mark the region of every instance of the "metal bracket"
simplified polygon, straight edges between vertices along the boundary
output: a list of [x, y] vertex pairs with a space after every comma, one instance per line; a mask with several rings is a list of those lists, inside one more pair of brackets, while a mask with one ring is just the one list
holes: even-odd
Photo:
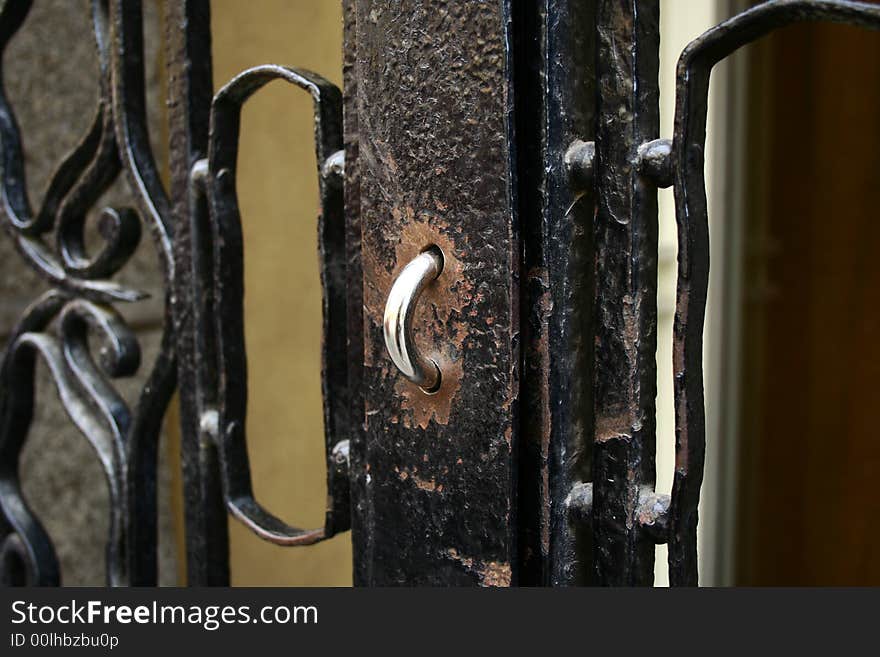
[[[346, 327], [344, 229], [341, 173], [343, 169], [341, 93], [338, 88], [314, 73], [273, 65], [252, 67], [235, 77], [214, 96], [211, 111], [208, 159], [194, 163], [191, 182], [207, 199], [207, 215], [193, 211], [192, 230], [195, 276], [205, 287], [196, 303], [194, 328], [205, 356], [200, 362], [198, 402], [203, 449], [215, 450], [223, 496], [230, 513], [261, 538], [280, 545], [308, 545], [330, 537], [350, 527], [348, 470], [347, 401], [347, 371], [344, 360]], [[288, 524], [264, 508], [254, 499], [245, 434], [247, 386], [243, 307], [243, 239], [235, 182], [241, 109], [249, 97], [272, 80], [282, 80], [308, 91], [314, 100], [316, 149], [320, 192], [319, 244], [323, 302], [324, 334], [322, 366], [328, 501], [323, 528], [303, 529]]]

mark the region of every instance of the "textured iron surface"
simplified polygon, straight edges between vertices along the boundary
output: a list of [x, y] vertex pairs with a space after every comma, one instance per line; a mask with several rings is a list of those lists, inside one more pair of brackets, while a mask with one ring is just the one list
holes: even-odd
[[[599, 197], [596, 231], [596, 352], [594, 365], [595, 431], [592, 486], [575, 487], [570, 500], [575, 518], [591, 510], [597, 583], [611, 585], [649, 585], [653, 577], [653, 543], [669, 542], [669, 574], [671, 586], [697, 585], [697, 515], [706, 444], [702, 368], [702, 335], [708, 283], [709, 242], [704, 163], [709, 77], [712, 66], [738, 48], [775, 29], [801, 21], [845, 22], [875, 29], [880, 28], [880, 11], [876, 5], [828, 0], [771, 0], [718, 25], [688, 45], [678, 63], [676, 109], [673, 140], [657, 139], [657, 82], [658, 18], [656, 2], [600, 3], [598, 26], [599, 123], [591, 178]], [[678, 288], [673, 337], [676, 437], [675, 475], [671, 497], [654, 492], [654, 419], [656, 327], [656, 187], [674, 186], [678, 232]], [[573, 184], [584, 185], [583, 174]]]
[[366, 442], [364, 438], [364, 392], [363, 385], [364, 341], [362, 239], [360, 195], [359, 133], [357, 100], [358, 78], [357, 41], [357, 0], [343, 0], [343, 133], [345, 156], [344, 195], [347, 265], [346, 274], [348, 323], [346, 353], [348, 359], [350, 464], [351, 540], [354, 554], [353, 579], [355, 585], [367, 583], [366, 566], [369, 560], [358, 555], [365, 554], [368, 546], [366, 484]]
[[219, 480], [216, 449], [211, 442], [202, 440], [199, 411], [204, 401], [199, 393], [216, 385], [210, 353], [197, 330], [196, 322], [210, 307], [210, 280], [201, 279], [196, 263], [210, 261], [210, 241], [198, 239], [198, 231], [207, 232], [207, 204], [203, 192], [192, 183], [191, 172], [194, 164], [207, 156], [210, 106], [213, 94], [211, 59], [210, 6], [208, 0], [188, 0], [167, 5], [165, 42], [168, 77], [168, 89], [171, 189], [175, 227], [174, 251], [176, 266], [174, 284], [174, 316], [179, 364], [181, 449], [184, 497], [187, 501], [184, 510], [186, 544], [187, 582], [199, 585], [221, 585], [229, 582], [228, 523]]
[[604, 0], [598, 4], [598, 123], [596, 141], [596, 180], [598, 203], [595, 232], [596, 268], [595, 351], [594, 373], [593, 510], [594, 565], [597, 583], [605, 585], [649, 585], [653, 579], [654, 543], [637, 523], [637, 508], [642, 491], [654, 487], [656, 365], [657, 199], [655, 187], [639, 175], [634, 165], [640, 143], [658, 138], [659, 124], [658, 64], [659, 60], [659, 7], [656, 1], [625, 2]]
[[[517, 424], [519, 254], [512, 195], [513, 183], [509, 112], [512, 106], [506, 3], [457, 3], [429, 0], [402, 3], [385, 0], [357, 0], [357, 68], [358, 142], [364, 283], [365, 496], [356, 570], [361, 584], [510, 585], [516, 578], [515, 459]], [[443, 375], [440, 391], [429, 396], [399, 375], [386, 354], [382, 334], [383, 308], [394, 277], [418, 252], [432, 244], [442, 248], [445, 260], [443, 273], [424, 293], [415, 320], [416, 338], [423, 353], [437, 362]]]

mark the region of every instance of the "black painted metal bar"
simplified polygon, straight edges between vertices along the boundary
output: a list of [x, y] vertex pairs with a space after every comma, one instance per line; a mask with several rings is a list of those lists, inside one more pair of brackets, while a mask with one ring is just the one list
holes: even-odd
[[214, 350], [207, 342], [210, 337], [197, 331], [200, 317], [211, 312], [211, 276], [201, 276], [211, 261], [207, 207], [203, 184], [193, 180], [193, 165], [207, 156], [209, 115], [213, 91], [211, 59], [210, 7], [208, 0], [187, 0], [168, 4], [165, 30], [168, 76], [168, 105], [170, 146], [171, 196], [173, 206], [175, 244], [174, 313], [179, 365], [179, 391], [181, 444], [186, 542], [187, 580], [190, 585], [221, 585], [229, 582], [229, 566], [227, 516], [222, 497], [215, 447], [201, 439], [199, 409], [214, 400], [204, 398], [206, 392], [216, 388], [216, 370], [208, 355]]
[[596, 280], [594, 387], [593, 498], [592, 515], [596, 582], [603, 585], [647, 585], [653, 581], [654, 541], [637, 521], [640, 498], [654, 487], [656, 366], [657, 204], [656, 187], [639, 174], [635, 166], [640, 145], [659, 136], [659, 3], [654, 0], [636, 1], [604, 0], [598, 3], [597, 31], [598, 121], [596, 139], [596, 184], [598, 203], [595, 232]]
[[[341, 93], [338, 88], [314, 73], [273, 65], [262, 65], [243, 71], [217, 92], [212, 103], [208, 159], [194, 165], [207, 190], [210, 229], [203, 237], [211, 247], [211, 266], [198, 274], [202, 280], [211, 279], [211, 306], [196, 325], [198, 335], [212, 335], [210, 347], [203, 350], [216, 372], [216, 387], [210, 390], [214, 403], [199, 408], [201, 436], [217, 448], [222, 493], [229, 512], [261, 538], [280, 545], [309, 545], [350, 527], [349, 510], [347, 407], [348, 403], [345, 337], [347, 326], [342, 174], [343, 158]], [[324, 526], [307, 531], [290, 525], [268, 511], [254, 498], [246, 441], [247, 367], [244, 332], [244, 250], [241, 219], [235, 187], [241, 114], [245, 102], [262, 87], [277, 79], [299, 87], [312, 95], [314, 106], [317, 171], [321, 198], [321, 214], [318, 220], [318, 248], [323, 297], [322, 389], [324, 402], [324, 442], [327, 465], [327, 505]]]
[[352, 548], [355, 555], [353, 566], [353, 581], [356, 586], [368, 584], [368, 573], [371, 557], [366, 553], [372, 543], [368, 538], [368, 500], [366, 496], [367, 474], [365, 427], [365, 406], [363, 382], [364, 345], [363, 293], [364, 289], [362, 250], [362, 225], [360, 207], [360, 173], [359, 150], [358, 97], [357, 0], [343, 0], [343, 131], [345, 158], [344, 185], [344, 209], [346, 228], [347, 335], [346, 353], [348, 364], [349, 410], [349, 462]]
[[521, 442], [519, 452], [519, 557], [521, 561], [521, 585], [582, 585], [592, 580], [591, 527], [573, 520], [566, 501], [573, 487], [591, 481], [591, 439], [593, 342], [584, 338], [593, 332], [593, 225], [596, 198], [592, 188], [572, 189], [565, 155], [571, 143], [595, 139], [596, 71], [596, 4], [567, 0], [548, 0], [533, 3], [519, 3], [514, 18], [516, 137], [518, 165], [519, 213], [522, 223], [523, 263], [521, 417]]
[[880, 31], [880, 7], [871, 4], [833, 0], [783, 0], [766, 2], [736, 16], [711, 29], [689, 44], [680, 56], [677, 72], [675, 123], [670, 164], [673, 174], [679, 249], [677, 301], [674, 323], [674, 359], [676, 438], [676, 468], [669, 517], [669, 550], [670, 584], [695, 586], [698, 582], [697, 535], [698, 509], [706, 443], [702, 366], [703, 327], [709, 276], [709, 225], [704, 173], [706, 130], [710, 73], [714, 65], [744, 45], [776, 29], [799, 22], [823, 21], [849, 24]]

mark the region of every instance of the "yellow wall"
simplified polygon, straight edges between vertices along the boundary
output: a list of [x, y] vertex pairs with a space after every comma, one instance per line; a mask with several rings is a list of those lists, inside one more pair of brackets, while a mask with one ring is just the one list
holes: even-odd
[[[292, 525], [313, 527], [322, 525], [325, 497], [320, 381], [321, 301], [318, 273], [316, 221], [318, 200], [310, 97], [301, 90], [277, 81], [257, 93], [244, 108], [238, 173], [238, 186], [245, 240], [246, 335], [249, 367], [248, 439], [256, 498]], [[342, 54], [342, 19], [340, 2], [327, 0], [213, 0], [212, 13], [214, 82], [217, 89], [244, 68], [265, 62], [309, 68], [341, 86]], [[351, 549], [349, 533], [312, 547], [282, 548], [264, 543], [231, 519], [232, 584], [237, 585], [351, 585]]]

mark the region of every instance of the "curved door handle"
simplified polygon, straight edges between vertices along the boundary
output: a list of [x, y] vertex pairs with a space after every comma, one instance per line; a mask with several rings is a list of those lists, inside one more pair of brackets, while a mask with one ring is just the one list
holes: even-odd
[[383, 323], [385, 344], [392, 361], [406, 378], [418, 385], [427, 393], [434, 393], [440, 388], [441, 374], [437, 363], [421, 354], [413, 339], [412, 322], [417, 303], [425, 287], [439, 276], [443, 268], [443, 254], [437, 247], [431, 247], [420, 254], [404, 267], [391, 288], [385, 308]]

